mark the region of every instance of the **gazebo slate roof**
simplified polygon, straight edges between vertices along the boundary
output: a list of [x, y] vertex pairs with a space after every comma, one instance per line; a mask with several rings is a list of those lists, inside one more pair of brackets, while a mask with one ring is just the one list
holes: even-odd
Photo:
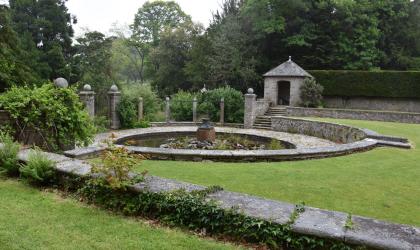
[[313, 78], [313, 76], [307, 72], [302, 68], [294, 62], [292, 61], [290, 56], [289, 60], [280, 65], [263, 75], [265, 77], [275, 77], [279, 76], [294, 77], [308, 77]]

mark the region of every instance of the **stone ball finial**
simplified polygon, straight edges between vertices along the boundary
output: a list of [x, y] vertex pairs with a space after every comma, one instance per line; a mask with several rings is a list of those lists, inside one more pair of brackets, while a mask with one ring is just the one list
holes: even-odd
[[118, 87], [114, 84], [113, 84], [110, 89], [111, 92], [118, 92], [119, 91]]
[[67, 88], [69, 84], [68, 85], [68, 81], [64, 78], [60, 78], [62, 77], [58, 78], [53, 81], [55, 86], [61, 88]]
[[248, 90], [248, 94], [254, 94], [254, 89], [253, 88], [249, 88]]
[[85, 84], [83, 87], [83, 90], [86, 91], [91, 91], [92, 89], [92, 88], [89, 84]]
[[289, 62], [293, 61], [292, 60], [292, 56], [289, 56]]

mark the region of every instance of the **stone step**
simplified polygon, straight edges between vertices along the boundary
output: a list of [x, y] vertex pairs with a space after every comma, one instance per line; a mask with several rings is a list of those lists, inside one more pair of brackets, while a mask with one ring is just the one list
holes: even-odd
[[263, 121], [270, 121], [271, 123], [271, 117], [267, 118], [258, 118], [257, 116], [256, 121], [260, 121], [258, 120]]
[[261, 129], [270, 130], [271, 128], [272, 127], [264, 126], [258, 126], [254, 125], [253, 128], [256, 129]]

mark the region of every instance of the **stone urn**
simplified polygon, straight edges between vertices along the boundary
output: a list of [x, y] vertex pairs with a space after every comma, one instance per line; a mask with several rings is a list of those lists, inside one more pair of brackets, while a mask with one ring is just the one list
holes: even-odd
[[215, 130], [210, 121], [208, 118], [204, 118], [206, 119], [202, 119], [202, 123], [199, 127], [197, 131], [197, 140], [201, 142], [207, 141], [210, 142], [215, 142], [216, 138], [216, 134]]

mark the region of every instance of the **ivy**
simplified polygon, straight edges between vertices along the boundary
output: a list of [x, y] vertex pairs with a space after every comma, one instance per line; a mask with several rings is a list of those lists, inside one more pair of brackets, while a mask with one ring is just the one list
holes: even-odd
[[92, 139], [95, 131], [93, 124], [78, 97], [74, 88], [58, 88], [49, 83], [39, 87], [32, 88], [26, 87], [13, 87], [7, 92], [0, 96], [0, 109], [6, 110], [15, 122], [12, 126], [16, 137], [18, 137], [24, 134], [33, 133], [41, 142], [39, 146], [50, 151], [58, 151], [70, 145], [74, 145], [87, 146]]
[[[178, 226], [190, 230], [204, 232], [209, 235], [216, 236], [223, 236], [243, 242], [254, 243], [264, 245], [272, 249], [351, 249], [353, 248], [343, 243], [325, 239], [293, 233], [291, 230], [292, 221], [283, 225], [272, 222], [249, 217], [239, 212], [235, 209], [227, 210], [221, 208], [213, 201], [206, 199], [207, 195], [221, 190], [221, 187], [210, 187], [206, 190], [189, 192], [182, 190], [164, 193], [156, 193], [145, 191], [140, 193], [130, 192], [124, 189], [115, 189], [110, 187], [105, 181], [100, 182], [89, 180], [77, 191], [83, 200], [113, 211], [120, 212], [130, 216], [141, 216], [159, 220], [164, 223], [171, 226]], [[302, 206], [296, 206], [297, 216], [302, 210]]]

